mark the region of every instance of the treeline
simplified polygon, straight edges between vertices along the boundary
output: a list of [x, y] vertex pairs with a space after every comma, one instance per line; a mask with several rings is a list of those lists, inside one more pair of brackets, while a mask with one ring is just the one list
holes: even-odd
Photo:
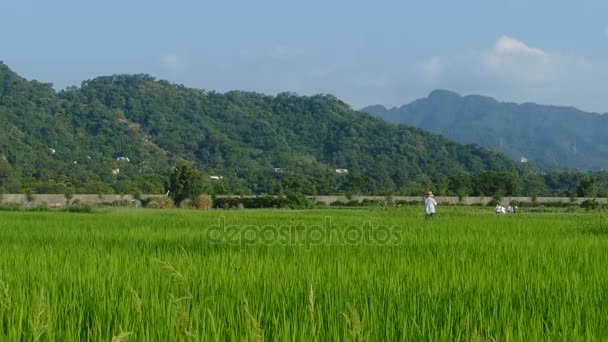
[[389, 123], [361, 112], [353, 111], [348, 105], [331, 95], [301, 96], [286, 92], [275, 96], [236, 91], [220, 94], [159, 81], [148, 75], [117, 75], [97, 78], [56, 93], [50, 84], [24, 80], [0, 62], [0, 191], [7, 193], [90, 193], [105, 194], [166, 193], [170, 188], [170, 175], [181, 165], [187, 165], [200, 173], [198, 186], [210, 194], [280, 194], [327, 195], [334, 194], [417, 195], [429, 190], [448, 195], [471, 195], [495, 192], [524, 194], [562, 194], [585, 188], [601, 193], [606, 186], [602, 176], [568, 172], [551, 175], [540, 174], [530, 167], [523, 167], [500, 153], [474, 145], [463, 145], [419, 129]]
[[[520, 173], [514, 172], [487, 171], [475, 176], [471, 176], [463, 174], [444, 177], [439, 183], [430, 182], [426, 184], [412, 184], [406, 191], [382, 193], [386, 196], [397, 195], [419, 196], [429, 191], [433, 191], [436, 195], [465, 197], [470, 196], [492, 197], [498, 199], [507, 196], [543, 197], [547, 196], [572, 197], [608, 197], [608, 172], [593, 174], [586, 174], [574, 171], [566, 172], [540, 173], [529, 168], [523, 168]], [[181, 164], [172, 171], [168, 185], [168, 194], [178, 207], [185, 199], [196, 203], [201, 195], [235, 194], [236, 193], [220, 187], [221, 182], [209, 182], [201, 172], [186, 164]], [[306, 195], [327, 195], [316, 191], [314, 180], [307, 181], [298, 177], [283, 175], [277, 181], [277, 188], [272, 192], [284, 198], [286, 203], [300, 207], [305, 207], [312, 204], [306, 199]], [[340, 192], [335, 192], [331, 194], [357, 195], [370, 193], [366, 187], [366, 180], [347, 175], [343, 179], [342, 185], [349, 184], [349, 188], [342, 188]], [[235, 205], [231, 201], [244, 199], [221, 199], [223, 206], [231, 207]], [[256, 207], [250, 203], [248, 207]]]
[[[526, 167], [517, 172], [495, 172], [491, 171], [482, 173], [476, 176], [458, 175], [446, 177], [436, 184], [428, 184], [428, 189], [434, 189], [434, 193], [446, 196], [482, 196], [498, 198], [504, 196], [549, 197], [608, 197], [608, 172], [604, 171], [592, 173], [585, 173], [577, 170], [542, 172]], [[417, 194], [423, 193], [422, 188]]]

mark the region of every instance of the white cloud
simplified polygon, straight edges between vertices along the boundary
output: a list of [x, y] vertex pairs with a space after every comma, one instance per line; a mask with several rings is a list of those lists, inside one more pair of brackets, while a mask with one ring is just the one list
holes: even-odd
[[452, 89], [461, 93], [493, 96], [503, 100], [519, 102], [534, 102], [559, 105], [571, 105], [586, 110], [593, 110], [601, 112], [608, 110], [608, 104], [602, 91], [603, 80], [608, 77], [608, 63], [601, 60], [594, 60], [580, 54], [549, 50], [527, 44], [523, 41], [505, 35], [500, 37], [484, 50], [449, 57], [443, 56], [429, 59], [415, 64], [419, 79], [426, 69], [428, 75], [433, 75], [434, 66], [438, 66], [438, 77], [435, 82], [426, 84], [421, 82], [419, 89], [441, 88]]
[[530, 47], [521, 41], [511, 37], [502, 35], [496, 42], [494, 52], [498, 54], [514, 54], [532, 56], [544, 56], [545, 52], [542, 49]]
[[502, 36], [496, 42], [492, 50], [483, 54], [481, 60], [482, 72], [487, 76], [502, 81], [521, 84], [536, 85], [553, 81], [558, 76], [561, 60], [560, 55], [548, 53], [539, 48], [531, 47], [519, 40], [508, 36]]

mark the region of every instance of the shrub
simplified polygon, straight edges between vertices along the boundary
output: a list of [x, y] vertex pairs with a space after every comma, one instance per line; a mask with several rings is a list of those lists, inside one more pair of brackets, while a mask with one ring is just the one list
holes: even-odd
[[509, 204], [514, 207], [516, 206], [519, 207], [523, 207], [527, 205], [528, 203], [523, 201], [513, 200], [509, 202]]
[[493, 199], [488, 202], [487, 205], [487, 206], [494, 207], [500, 203], [498, 199], [493, 198]]
[[339, 200], [335, 201], [331, 203], [330, 202], [330, 206], [346, 206], [347, 203]]
[[31, 209], [33, 211], [47, 211], [49, 210], [49, 206], [47, 202], [42, 202], [37, 206]]
[[577, 212], [579, 208], [579, 206], [577, 205], [571, 205], [567, 207], [566, 208], [565, 212], [572, 213]]
[[153, 199], [149, 197], [145, 198], [141, 198], [140, 200], [142, 208], [143, 207], [147, 207], [147, 206]]
[[35, 199], [35, 197], [32, 190], [30, 189], [26, 189], [25, 192], [25, 197], [27, 202], [30, 203], [34, 201]]
[[212, 196], [204, 194], [200, 194], [196, 199], [196, 208], [200, 210], [204, 210], [206, 211], [210, 209], [213, 205], [213, 201]]
[[[101, 203], [101, 205], [115, 207], [128, 207], [132, 206], [132, 202], [130, 200], [124, 199], [119, 199], [111, 202], [107, 202]], [[75, 202], [71, 204], [77, 204]]]
[[90, 205], [86, 204], [82, 204], [80, 205], [71, 205], [63, 208], [62, 211], [76, 213], [92, 213], [94, 208]]
[[383, 206], [388, 202], [380, 200], [365, 199], [360, 202], [360, 206], [367, 206], [372, 207]]
[[69, 205], [70, 203], [70, 202], [74, 196], [74, 193], [73, 189], [68, 187], [68, 188], [65, 189], [64, 196], [66, 200], [66, 205]]
[[145, 206], [145, 208], [155, 209], [159, 209], [160, 207], [160, 206], [157, 200], [153, 199], [152, 198]]
[[287, 204], [290, 208], [295, 209], [302, 209], [313, 208], [314, 206], [314, 201], [311, 200], [301, 193], [296, 191], [292, 192], [287, 193]]
[[21, 204], [17, 203], [2, 203], [4, 204], [0, 204], [0, 211], [18, 211], [23, 209], [23, 207]]
[[588, 210], [593, 210], [597, 209], [601, 207], [601, 204], [594, 199], [588, 199], [584, 201], [580, 204], [581, 209], [582, 208], [584, 208]]
[[174, 204], [172, 199], [168, 197], [159, 197], [161, 198], [156, 198], [151, 200], [146, 206], [146, 208], [150, 208], [165, 209], [174, 208]]
[[391, 195], [386, 195], [384, 201], [384, 205], [388, 207], [393, 207], [395, 204], [394, 197]]
[[174, 208], [174, 203], [172, 199], [168, 197], [160, 197], [158, 201], [159, 204], [161, 209], [165, 209]]
[[418, 201], [411, 201], [403, 200], [399, 200], [394, 203], [398, 206], [403, 206], [414, 205], [412, 206], [422, 205], [422, 200]]
[[283, 208], [287, 206], [287, 201], [286, 197], [280, 196], [258, 196], [254, 197], [218, 197], [213, 200], [213, 207], [226, 209], [243, 207], [244, 208]]
[[181, 209], [192, 209], [194, 208], [193, 201], [190, 199], [185, 199], [180, 202], [178, 207]]
[[166, 209], [173, 208], [175, 207], [174, 202], [170, 197], [162, 197], [158, 199], [158, 202], [161, 209]]

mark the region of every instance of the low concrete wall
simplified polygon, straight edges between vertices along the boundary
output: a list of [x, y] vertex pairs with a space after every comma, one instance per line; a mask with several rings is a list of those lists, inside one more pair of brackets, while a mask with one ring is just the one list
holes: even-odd
[[[492, 197], [463, 197], [461, 200], [459, 197], [439, 196], [434, 197], [439, 204], [487, 205], [492, 199]], [[608, 198], [580, 198], [558, 197], [536, 197], [536, 203], [574, 203], [579, 204], [586, 200], [595, 200], [600, 203], [608, 203]], [[345, 196], [311, 196], [310, 198], [322, 203], [329, 204], [338, 201], [343, 202], [347, 202], [350, 200]], [[422, 202], [424, 198], [423, 196], [392, 196], [392, 201], [400, 201], [413, 202], [417, 201]], [[503, 197], [499, 203], [507, 204], [514, 200], [516, 201], [533, 203], [533, 197]], [[365, 199], [372, 200], [384, 200], [388, 198], [384, 196], [356, 196], [351, 198], [351, 200], [356, 200], [360, 202]]]
[[[17, 203], [23, 205], [30, 205], [34, 206], [44, 204], [51, 206], [56, 206], [65, 205], [66, 199], [63, 194], [32, 194], [32, 201], [28, 201], [26, 194], [3, 194], [2, 203]], [[94, 204], [109, 203], [116, 201], [134, 201], [133, 195], [106, 195], [84, 194], [78, 194], [73, 196], [72, 201], [78, 201], [82, 203]], [[490, 197], [464, 197], [460, 200], [458, 197], [438, 196], [435, 198], [438, 204], [456, 204], [473, 205], [478, 204], [485, 205], [493, 199]], [[308, 196], [317, 202], [328, 204], [339, 201], [344, 202], [355, 200], [360, 202], [364, 200], [386, 200], [387, 196], [353, 196], [350, 200], [345, 196]], [[535, 203], [575, 203], [579, 204], [586, 200], [595, 200], [600, 203], [608, 203], [608, 198], [584, 198], [554, 197], [537, 197]], [[418, 202], [423, 202], [423, 196], [389, 196], [394, 201]], [[500, 202], [503, 204], [507, 204], [514, 200], [524, 202], [532, 202], [532, 197], [503, 197]], [[153, 197], [161, 197], [164, 195], [142, 195], [142, 198]], [[222, 195], [217, 197], [240, 197], [238, 196]], [[239, 196], [242, 197], [256, 197], [254, 196]]]
[[[494, 198], [490, 197], [463, 197], [463, 198], [447, 196], [438, 196], [434, 197], [439, 204], [487, 205]], [[349, 201], [348, 196], [337, 195], [333, 196], [309, 196], [307, 197], [319, 203], [330, 204], [338, 201], [343, 202], [348, 202], [354, 200], [360, 202], [364, 200], [386, 200], [388, 196], [352, 196]], [[550, 197], [536, 197], [536, 203], [574, 203], [579, 204], [586, 200], [595, 200], [600, 203], [608, 203], [608, 198], [590, 198]], [[423, 196], [389, 196], [393, 201], [422, 202], [424, 198]], [[503, 197], [499, 203], [507, 204], [514, 200], [522, 202], [526, 202], [533, 203], [533, 197]], [[217, 197], [234, 197], [251, 198], [256, 196], [249, 195], [241, 196], [221, 195]]]

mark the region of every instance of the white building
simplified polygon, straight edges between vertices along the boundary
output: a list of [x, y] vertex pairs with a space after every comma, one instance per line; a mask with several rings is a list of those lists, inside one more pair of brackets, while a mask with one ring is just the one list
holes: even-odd
[[350, 171], [347, 169], [335, 169], [335, 172], [339, 174], [346, 174]]

